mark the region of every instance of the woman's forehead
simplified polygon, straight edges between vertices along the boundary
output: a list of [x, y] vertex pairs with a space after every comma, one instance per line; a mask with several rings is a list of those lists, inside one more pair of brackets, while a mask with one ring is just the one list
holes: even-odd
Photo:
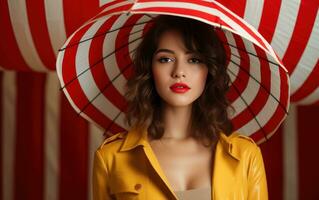
[[177, 51], [182, 51], [187, 54], [194, 53], [194, 51], [187, 49], [185, 44], [184, 41], [184, 37], [179, 31], [175, 30], [168, 30], [164, 32], [163, 32], [159, 38], [156, 52], [155, 53], [165, 52], [166, 53], [174, 53]]

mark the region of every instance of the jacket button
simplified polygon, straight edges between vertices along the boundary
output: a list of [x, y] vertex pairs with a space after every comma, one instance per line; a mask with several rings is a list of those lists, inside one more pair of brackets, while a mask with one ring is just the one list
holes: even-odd
[[135, 190], [140, 190], [142, 186], [141, 184], [136, 184], [135, 186]]

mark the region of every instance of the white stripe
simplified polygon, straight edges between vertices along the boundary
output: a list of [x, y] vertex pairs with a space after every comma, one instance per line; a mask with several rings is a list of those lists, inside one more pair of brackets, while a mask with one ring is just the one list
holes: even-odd
[[264, 0], [246, 0], [246, 6], [244, 16], [244, 20], [251, 25], [257, 30], [258, 30], [260, 23], [261, 17], [263, 12]]
[[46, 18], [48, 29], [51, 44], [55, 53], [57, 54], [59, 49], [60, 49], [66, 40], [66, 33], [64, 21], [63, 2], [62, 0], [54, 0], [56, 1], [48, 0], [44, 0]]
[[59, 198], [59, 163], [60, 159], [59, 157], [60, 153], [59, 151], [60, 147], [59, 146], [60, 124], [59, 122], [60, 118], [60, 95], [63, 94], [59, 90], [59, 83], [55, 72], [49, 72], [47, 75], [45, 92], [46, 90], [45, 99], [45, 135], [44, 137], [45, 141], [44, 148], [45, 146], [44, 169], [45, 182], [44, 195], [44, 200], [54, 200]]
[[283, 58], [286, 51], [290, 42], [294, 29], [297, 17], [300, 4], [300, 0], [293, 0], [295, 1], [287, 0], [282, 0], [281, 3], [280, 13], [279, 14], [275, 30], [271, 43], [272, 48], [273, 47], [280, 58]]
[[16, 95], [17, 97], [16, 90], [16, 72], [3, 72], [3, 85], [2, 92], [3, 90], [2, 96], [3, 100], [2, 111], [3, 127], [2, 128], [2, 156], [3, 160], [2, 173], [2, 190], [3, 194], [2, 199], [8, 200], [12, 200], [14, 196], [13, 190], [14, 182], [14, 166], [15, 150], [16, 118], [15, 113], [16, 115]]
[[298, 136], [297, 127], [298, 121], [297, 114], [297, 108], [294, 104], [290, 108], [290, 112], [283, 125], [283, 139], [282, 143], [283, 147], [283, 155], [284, 159], [283, 163], [284, 181], [283, 186], [284, 184], [284, 193], [283, 191], [284, 200], [298, 200], [299, 193], [298, 190], [299, 187], [298, 182]]
[[[78, 80], [84, 93], [88, 99], [88, 100], [92, 100], [97, 94], [98, 96], [91, 104], [95, 106], [100, 112], [107, 116], [111, 119], [114, 119], [121, 111], [116, 107], [102, 94], [98, 95], [101, 92], [95, 82], [90, 70], [84, 73], [78, 77]], [[90, 48], [92, 40], [79, 44], [78, 49], [76, 56], [76, 71], [77, 75], [78, 75], [89, 68], [90, 64], [88, 59], [89, 59]], [[89, 30], [83, 35], [83, 38], [87, 38], [93, 36], [97, 31], [103, 24], [104, 20], [99, 20], [91, 26]], [[122, 112], [116, 120], [121, 127], [126, 127], [124, 120], [124, 115]], [[110, 77], [111, 80], [114, 77]], [[107, 35], [112, 35], [111, 33]], [[102, 54], [105, 55], [107, 54]]]
[[100, 7], [110, 2], [110, 0], [99, 0], [99, 5]]
[[[279, 105], [277, 101], [270, 95], [268, 95], [268, 99], [263, 107], [259, 112], [260, 113], [256, 113], [255, 119], [254, 118], [249, 122], [242, 128], [238, 131], [245, 134], [249, 132], [252, 133], [256, 132], [259, 129], [259, 125], [261, 126], [262, 127], [273, 117], [276, 110]], [[271, 84], [269, 93], [270, 92], [276, 99], [280, 99], [280, 93], [281, 81], [278, 67], [269, 63], [270, 67], [270, 84]], [[261, 88], [259, 89], [263, 90], [265, 89]], [[256, 121], [257, 120], [259, 124], [258, 126], [257, 122]], [[270, 59], [269, 56], [268, 59]]]
[[[261, 75], [260, 62], [258, 58], [254, 56], [247, 54], [249, 61], [249, 65], [250, 65], [249, 69], [247, 68], [245, 69], [249, 70], [250, 75], [248, 81], [247, 86], [241, 94], [232, 104], [236, 112], [235, 113], [232, 117], [233, 118], [235, 117], [242, 112], [247, 108], [246, 104], [246, 102], [249, 106], [251, 103], [255, 98], [257, 94], [260, 89], [260, 85], [251, 77], [255, 77], [256, 80], [260, 81], [261, 79]], [[256, 53], [252, 43], [247, 44], [247, 41], [244, 40], [245, 47], [247, 51], [252, 53], [252, 54], [256, 55]], [[233, 37], [231, 35], [233, 34], [226, 34], [228, 38], [229, 38]], [[232, 52], [233, 50], [237, 48], [233, 48], [232, 47]], [[228, 42], [232, 42], [228, 39]], [[240, 67], [236, 66], [234, 67], [238, 68]], [[239, 80], [240, 83], [243, 80]], [[245, 102], [244, 102], [242, 98], [244, 98]], [[240, 64], [240, 61], [237, 63]], [[242, 69], [237, 69], [240, 70]]]
[[[142, 41], [143, 31], [147, 23], [146, 22], [150, 20], [151, 20], [149, 16], [144, 15], [144, 16], [140, 18], [136, 23], [140, 25], [135, 25], [132, 29], [129, 38], [129, 42], [128, 51], [131, 52], [130, 55], [127, 55], [132, 61], [133, 57], [134, 51], [140, 43]], [[127, 58], [122, 58], [125, 59], [129, 59]], [[155, 17], [154, 15], [153, 17]], [[138, 39], [139, 38], [141, 39]], [[132, 42], [133, 41], [135, 42]]]
[[[240, 64], [240, 56], [236, 48], [230, 48], [232, 53], [232, 54], [229, 59], [235, 63], [231, 63], [233, 62], [228, 61], [230, 62], [229, 63], [227, 67], [228, 73], [230, 77], [232, 83], [233, 82], [235, 81], [237, 76], [238, 76], [239, 71], [240, 73], [240, 68], [235, 64], [233, 64], [236, 63]], [[230, 38], [233, 39], [233, 37], [229, 37], [227, 38], [228, 42], [230, 42], [229, 40]], [[233, 44], [235, 43], [230, 43]]]
[[29, 25], [28, 17], [27, 15], [26, 0], [22, 0], [18, 1], [14, 0], [8, 0], [8, 5], [11, 22], [15, 38], [22, 56], [27, 64], [32, 70], [39, 71], [47, 71], [46, 67], [42, 62], [36, 50], [35, 44], [34, 44], [32, 36]]
[[103, 132], [104, 131], [93, 124], [91, 122], [89, 125], [89, 160], [88, 158], [89, 164], [89, 174], [88, 181], [89, 179], [88, 190], [88, 198], [89, 200], [92, 199], [92, 176], [93, 164], [94, 154], [98, 147], [100, 146], [104, 139]]
[[[317, 12], [317, 14], [313, 28], [309, 39], [305, 48], [302, 56], [294, 71], [292, 73], [290, 77], [291, 83], [291, 95], [293, 95], [297, 90], [302, 89], [303, 89], [302, 86], [304, 82], [305, 82], [312, 72], [313, 69], [318, 61], [319, 55], [319, 12]], [[319, 100], [319, 96], [317, 96], [317, 100]], [[308, 102], [311, 103], [313, 102]]]
[[[120, 3], [114, 4], [111, 6], [106, 7], [103, 11], [104, 12], [106, 12], [107, 11], [115, 8], [118, 7], [128, 4], [130, 4], [134, 1], [132, 0], [128, 0], [124, 1]], [[111, 2], [113, 0], [99, 0], [99, 3], [100, 7], [104, 6], [106, 4]]]
[[[119, 74], [121, 74], [113, 83], [114, 86], [121, 95], [124, 95], [124, 88], [127, 80], [125, 78], [121, 73], [119, 67], [117, 63], [117, 60], [115, 55], [114, 50], [116, 50], [116, 45], [115, 45], [117, 37], [118, 37], [119, 30], [115, 31], [107, 34], [104, 40], [103, 45], [103, 55], [111, 55], [106, 58], [103, 61], [104, 67], [105, 65], [105, 70], [108, 76], [109, 80], [111, 80]], [[121, 15], [116, 21], [113, 25], [110, 30], [115, 30], [124, 25], [128, 18], [126, 15]]]

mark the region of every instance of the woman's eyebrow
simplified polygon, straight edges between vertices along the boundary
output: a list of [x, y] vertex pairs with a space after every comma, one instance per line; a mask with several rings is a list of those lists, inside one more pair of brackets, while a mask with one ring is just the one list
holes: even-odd
[[155, 55], [159, 53], [163, 53], [161, 52], [165, 53], [169, 53], [173, 54], [176, 53], [172, 50], [168, 49], [160, 49], [156, 50], [157, 51], [153, 54]]
[[[173, 54], [176, 53], [172, 50], [168, 49], [157, 49], [159, 50], [155, 51], [154, 55], [158, 54], [159, 53], [163, 53], [161, 52], [165, 53], [169, 53]], [[186, 51], [185, 54], [199, 54], [197, 52], [191, 51]]]

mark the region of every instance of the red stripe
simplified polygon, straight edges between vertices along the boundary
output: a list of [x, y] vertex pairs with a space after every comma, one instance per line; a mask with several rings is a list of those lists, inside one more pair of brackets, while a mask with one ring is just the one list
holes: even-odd
[[42, 0], [34, 0], [32, 1], [26, 1], [27, 12], [30, 29], [35, 47], [40, 58], [45, 67], [51, 70], [55, 70], [55, 65], [56, 57], [50, 40], [46, 19], [45, 9], [44, 6], [44, 1]]
[[268, 188], [269, 199], [276, 200], [280, 200], [284, 199], [283, 196], [283, 178], [284, 180], [283, 173], [284, 175], [283, 166], [283, 160], [285, 159], [283, 156], [283, 148], [282, 150], [283, 139], [282, 135], [283, 133], [283, 129], [279, 128], [275, 134], [271, 138], [269, 141], [261, 144], [260, 147], [262, 151], [263, 158], [266, 172]]
[[[248, 73], [250, 70], [250, 59], [247, 53], [246, 54], [246, 49], [242, 39], [237, 35], [233, 34], [233, 35], [235, 42], [236, 49], [237, 48], [238, 52], [240, 58], [240, 62], [238, 63], [234, 61], [236, 63], [240, 65], [241, 66], [234, 66], [239, 68], [239, 71], [236, 78], [232, 84], [229, 91], [228, 90], [227, 96], [228, 100], [232, 103], [237, 99], [240, 98], [240, 95], [244, 90], [247, 87], [250, 76], [242, 70], [242, 68], [246, 70]], [[238, 49], [242, 49], [240, 50], [238, 50]]]
[[[73, 35], [71, 39], [66, 46], [66, 47], [64, 50], [64, 55], [62, 65], [62, 71], [61, 69], [63, 81], [65, 85], [69, 84], [73, 79], [77, 77], [76, 75], [75, 62], [75, 57], [78, 50], [79, 42], [85, 33], [92, 25], [92, 23], [87, 25]], [[73, 67], [68, 67], [68, 66], [72, 66]]]
[[229, 9], [237, 15], [241, 17], [243, 17], [245, 12], [246, 2], [246, 0], [238, 0], [234, 1], [224, 0], [217, 0], [217, 2], [221, 3], [223, 5], [227, 8]]
[[72, 199], [81, 200], [87, 200], [88, 194], [88, 140], [89, 142], [88, 133], [88, 123], [82, 118], [77, 115], [71, 107], [64, 95], [61, 95], [61, 105], [60, 130], [60, 163], [59, 167], [60, 171], [59, 196], [58, 195], [59, 200], [68, 200]]
[[[129, 36], [134, 26], [130, 26], [137, 23], [139, 19], [143, 17], [143, 15], [135, 15], [131, 17], [125, 22], [124, 26], [128, 26], [128, 28], [123, 28], [119, 31], [115, 41], [115, 49], [121, 49], [115, 53], [116, 59], [117, 64], [122, 71], [123, 71], [126, 66], [130, 66], [132, 62], [130, 55], [129, 45], [125, 45], [125, 44], [129, 44]], [[131, 74], [133, 73], [132, 67], [131, 66], [131, 70], [125, 70], [123, 74], [126, 79], [129, 79]]]
[[3, 173], [2, 175], [3, 169], [3, 156], [2, 158], [3, 153], [2, 148], [3, 150], [3, 132], [2, 134], [3, 126], [3, 120], [2, 116], [3, 110], [2, 111], [3, 105], [3, 98], [4, 100], [3, 91], [3, 73], [5, 72], [0, 71], [0, 177], [2, 177], [0, 184], [0, 200], [2, 200], [3, 194], [3, 183], [2, 178], [3, 180]]
[[291, 75], [298, 63], [305, 49], [312, 31], [314, 24], [317, 12], [318, 12], [318, 1], [301, 1], [300, 8], [298, 14], [297, 19], [292, 37], [288, 46], [285, 54], [282, 59], [289, 72], [290, 76]]
[[35, 73], [21, 73], [17, 73], [17, 99], [16, 122], [16, 133], [14, 173], [14, 199], [18, 200], [22, 199], [27, 200], [42, 200], [44, 188], [43, 173], [44, 149], [43, 145], [44, 137], [43, 133], [44, 131], [44, 100], [45, 74]]
[[[110, 102], [120, 110], [123, 111], [126, 104], [126, 102], [124, 98], [114, 86], [111, 82], [105, 68], [111, 68], [117, 66], [109, 66], [112, 64], [106, 63], [104, 67], [104, 57], [108, 55], [103, 55], [103, 47], [104, 41], [108, 35], [106, 33], [105, 37], [97, 36], [100, 35], [109, 31], [113, 24], [118, 18], [118, 16], [114, 16], [116, 17], [112, 17], [104, 23], [96, 33], [95, 37], [92, 41], [90, 48], [89, 55], [89, 60], [91, 68], [92, 75], [95, 81], [95, 82], [99, 89], [106, 98], [110, 100]], [[111, 56], [115, 56], [116, 52]], [[125, 58], [122, 55], [121, 59]], [[113, 42], [115, 41], [110, 41]]]
[[89, 19], [98, 13], [99, 9], [99, 0], [91, 0], [89, 1], [78, 1], [77, 0], [76, 5], [74, 1], [63, 1], [63, 6], [64, 20], [67, 37], [69, 36], [75, 31]]
[[[306, 97], [312, 93], [317, 89], [318, 89], [319, 85], [318, 76], [319, 78], [319, 62], [317, 59], [317, 62], [314, 67], [309, 76], [298, 90], [290, 96], [292, 102], [297, 102], [301, 100]], [[306, 70], [306, 69], [307, 68], [303, 69]], [[309, 70], [308, 68], [307, 70]]]
[[299, 199], [318, 199], [319, 195], [318, 190], [319, 170], [319, 161], [317, 158], [317, 148], [319, 139], [318, 128], [318, 120], [319, 106], [300, 106], [296, 109], [298, 109], [298, 155], [299, 155], [298, 159], [299, 187]]
[[264, 0], [263, 9], [259, 27], [258, 30], [268, 42], [271, 42], [272, 39], [275, 31], [278, 18], [280, 12], [281, 0]]
[[20, 51], [16, 40], [14, 34], [10, 19], [8, 4], [7, 0], [3, 0], [2, 2], [1, 0], [0, 13], [0, 23], [1, 27], [0, 36], [0, 66], [6, 68], [4, 69], [17, 70], [30, 70], [29, 66], [26, 63], [22, 56]]
[[314, 103], [311, 105], [319, 106], [319, 100]]

